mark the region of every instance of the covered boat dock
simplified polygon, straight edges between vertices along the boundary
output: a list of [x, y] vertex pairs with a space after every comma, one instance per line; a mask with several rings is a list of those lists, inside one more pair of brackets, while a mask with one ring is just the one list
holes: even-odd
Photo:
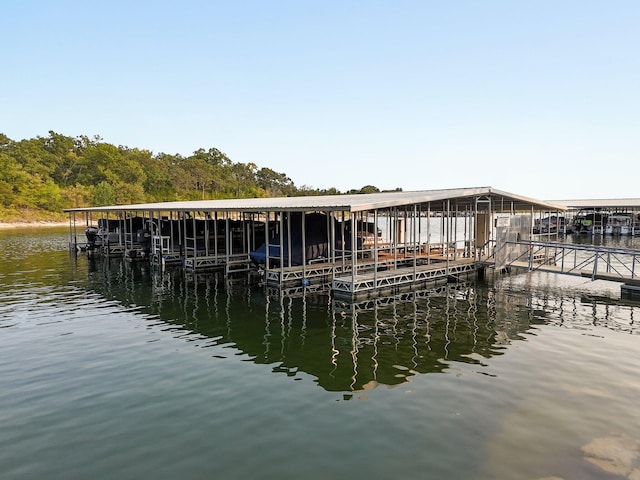
[[230, 275], [249, 272], [259, 277], [268, 286], [331, 290], [336, 297], [355, 298], [374, 296], [470, 276], [492, 264], [501, 241], [529, 239], [532, 233], [534, 216], [565, 210], [562, 205], [536, 200], [487, 187], [346, 195], [189, 201], [78, 208], [66, 210], [70, 216], [70, 244], [73, 249], [105, 255], [123, 255], [131, 261], [148, 261], [162, 268], [175, 264], [194, 272], [215, 269]]
[[614, 235], [640, 235], [640, 198], [620, 198], [616, 199], [592, 199], [570, 200], [552, 200], [553, 203], [565, 206], [572, 221], [567, 226], [567, 233], [605, 234]]

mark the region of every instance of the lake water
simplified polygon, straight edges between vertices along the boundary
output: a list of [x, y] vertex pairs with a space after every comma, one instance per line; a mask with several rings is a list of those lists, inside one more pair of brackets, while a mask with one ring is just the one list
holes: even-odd
[[[620, 284], [541, 273], [494, 277], [482, 282], [447, 286], [396, 299], [350, 305], [334, 302], [328, 296], [282, 297], [210, 274], [187, 276], [178, 268], [161, 274], [143, 265], [68, 253], [66, 230], [9, 230], [0, 232], [0, 479], [176, 479], [324, 479], [328, 478], [373, 479], [410, 478], [437, 479], [604, 479], [639, 478], [640, 469], [640, 304], [620, 300]], [[610, 454], [623, 466], [597, 458]], [[587, 446], [604, 444], [604, 455]], [[620, 443], [628, 445], [628, 454], [620, 454]]]

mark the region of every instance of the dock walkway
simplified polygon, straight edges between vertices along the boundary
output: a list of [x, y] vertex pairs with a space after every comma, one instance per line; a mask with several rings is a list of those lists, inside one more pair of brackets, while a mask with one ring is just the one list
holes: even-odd
[[407, 288], [429, 284], [445, 283], [453, 278], [457, 279], [476, 273], [477, 265], [474, 259], [459, 259], [446, 262], [437, 262], [380, 271], [374, 271], [353, 275], [337, 277], [332, 281], [332, 291], [336, 297], [355, 298], [381, 294], [387, 292], [393, 292], [403, 288]]
[[552, 242], [508, 242], [507, 246], [516, 247], [514, 251], [519, 249], [522, 253], [507, 262], [506, 267], [524, 269], [531, 271], [541, 271], [587, 277], [593, 280], [600, 279], [640, 285], [640, 250], [593, 245], [571, 244]]
[[[324, 282], [330, 282], [337, 276], [350, 275], [354, 265], [349, 256], [343, 259], [338, 259], [334, 262], [324, 261], [315, 261], [303, 266], [301, 265], [274, 269], [266, 271], [266, 281], [269, 286], [286, 286]], [[452, 249], [449, 256], [440, 254], [414, 253], [399, 253], [379, 252], [376, 259], [369, 255], [359, 259], [355, 264], [356, 271], [359, 275], [376, 271], [380, 272], [400, 268], [412, 268], [414, 264], [420, 266], [449, 261], [452, 262], [456, 258], [456, 254]], [[462, 258], [462, 250], [456, 253]]]

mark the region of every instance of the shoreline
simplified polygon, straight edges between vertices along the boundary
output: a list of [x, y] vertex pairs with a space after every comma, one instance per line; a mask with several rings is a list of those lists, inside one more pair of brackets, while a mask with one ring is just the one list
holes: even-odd
[[0, 222], [0, 229], [6, 229], [29, 228], [36, 228], [65, 227], [69, 227], [69, 222], [43, 221], [26, 222]]

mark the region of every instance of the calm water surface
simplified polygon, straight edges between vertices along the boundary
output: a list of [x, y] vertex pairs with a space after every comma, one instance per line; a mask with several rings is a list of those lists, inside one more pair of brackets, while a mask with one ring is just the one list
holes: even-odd
[[159, 274], [146, 266], [68, 254], [65, 230], [0, 231], [0, 477], [4, 479], [60, 478], [125, 479], [248, 479], [319, 478], [533, 479], [553, 476], [568, 479], [631, 479], [640, 459], [623, 471], [609, 472], [586, 458], [582, 447], [597, 438], [640, 438], [640, 305], [620, 300], [619, 284], [546, 274], [528, 274], [497, 277], [484, 282], [443, 287], [411, 296], [352, 305], [333, 302], [328, 296], [283, 297], [212, 275], [185, 276], [180, 269]]

